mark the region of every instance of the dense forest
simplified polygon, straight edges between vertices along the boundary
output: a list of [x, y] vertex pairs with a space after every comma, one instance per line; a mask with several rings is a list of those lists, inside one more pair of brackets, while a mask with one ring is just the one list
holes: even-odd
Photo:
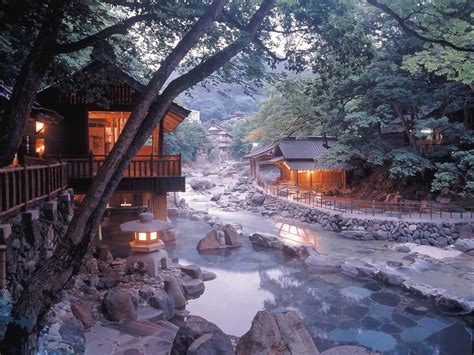
[[[37, 353], [39, 336], [45, 323], [45, 317], [69, 280], [79, 272], [109, 201], [130, 164], [164, 118], [174, 101], [184, 103], [202, 112], [204, 121], [219, 120], [234, 112], [255, 113], [253, 118], [237, 123], [232, 129], [236, 139], [231, 149], [237, 157], [248, 152], [252, 142], [269, 143], [286, 136], [333, 135], [338, 137], [338, 144], [327, 152], [327, 160], [350, 164], [353, 184], [359, 188], [377, 186], [388, 192], [404, 188], [409, 197], [441, 192], [449, 198], [471, 198], [474, 191], [474, 143], [473, 126], [474, 60], [473, 2], [466, 0], [397, 1], [357, 0], [179, 0], [43, 0], [2, 0], [0, 4], [0, 78], [4, 94], [0, 116], [0, 167], [10, 167], [21, 149], [38, 92], [54, 83], [62, 91], [81, 95], [84, 104], [93, 103], [104, 109], [111, 109], [106, 93], [124, 74], [140, 84], [140, 91], [119, 137], [91, 180], [88, 190], [53, 253], [29, 270], [13, 307], [0, 348], [2, 354]], [[181, 151], [189, 160], [194, 157], [196, 146], [206, 141], [203, 131], [195, 125], [185, 124], [168, 140], [170, 152]], [[73, 74], [95, 59], [116, 68], [114, 76], [99, 72], [82, 76]]]

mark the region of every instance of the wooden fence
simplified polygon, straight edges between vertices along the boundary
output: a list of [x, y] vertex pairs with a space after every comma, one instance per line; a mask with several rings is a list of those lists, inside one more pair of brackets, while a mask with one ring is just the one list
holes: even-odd
[[[182, 175], [181, 166], [181, 155], [166, 155], [162, 156], [152, 155], [147, 156], [136, 156], [129, 165], [123, 176], [135, 178], [146, 177], [178, 177]], [[84, 157], [71, 156], [61, 157], [61, 160], [67, 162], [67, 176], [70, 178], [90, 178], [94, 176], [105, 161], [107, 156], [89, 155]]]
[[0, 169], [0, 220], [19, 210], [26, 209], [30, 206], [53, 197], [66, 188], [67, 184], [66, 162], [49, 162], [43, 161], [41, 165], [26, 165], [21, 166], [4, 168]]
[[474, 215], [474, 203], [470, 202], [466, 202], [443, 204], [432, 201], [417, 201], [401, 200], [396, 203], [378, 202], [374, 200], [367, 200], [326, 196], [305, 190], [268, 184], [261, 180], [257, 180], [258, 185], [263, 188], [264, 192], [269, 195], [294, 201], [321, 208], [329, 209], [343, 213], [359, 214], [377, 216], [403, 218], [437, 219], [446, 220], [456, 220], [473, 219]]

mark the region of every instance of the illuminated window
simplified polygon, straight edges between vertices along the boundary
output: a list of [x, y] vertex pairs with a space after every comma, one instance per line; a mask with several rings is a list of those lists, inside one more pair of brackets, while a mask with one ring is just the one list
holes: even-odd
[[151, 232], [150, 235], [150, 240], [156, 240], [157, 238], [157, 232]]
[[43, 131], [44, 127], [45, 126], [43, 122], [37, 121], [35, 123], [35, 129], [36, 133], [41, 133]]
[[44, 143], [44, 139], [37, 139], [36, 142], [35, 150], [37, 154], [39, 154], [41, 157], [44, 153], [45, 147]]
[[138, 235], [138, 239], [141, 241], [146, 241], [147, 239], [147, 233], [145, 232], [139, 232]]

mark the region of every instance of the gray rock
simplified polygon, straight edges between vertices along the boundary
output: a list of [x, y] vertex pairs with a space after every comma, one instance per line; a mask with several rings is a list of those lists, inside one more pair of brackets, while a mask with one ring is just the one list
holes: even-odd
[[174, 317], [175, 313], [175, 308], [174, 301], [166, 292], [162, 291], [155, 291], [149, 300], [149, 304], [153, 307], [154, 307], [163, 311], [165, 316], [165, 319], [170, 319]]
[[405, 281], [405, 277], [401, 274], [393, 269], [388, 267], [384, 267], [379, 270], [378, 276], [386, 283], [390, 285], [399, 286]]
[[194, 279], [190, 280], [183, 280], [182, 283], [181, 282], [185, 295], [186, 295], [193, 298], [196, 298], [203, 294], [205, 289], [204, 283], [199, 279]]
[[[220, 354], [224, 355], [231, 354], [235, 354], [232, 344], [229, 337], [223, 333], [221, 329], [214, 324], [198, 316], [189, 316], [184, 324], [179, 329], [174, 340], [171, 352], [172, 355], [177, 355], [188, 354], [188, 349], [195, 354]], [[208, 335], [202, 339], [201, 337], [205, 335]], [[199, 351], [206, 350], [206, 353]], [[199, 339], [198, 343], [194, 343]]]
[[165, 278], [164, 284], [165, 290], [167, 293], [173, 300], [175, 307], [175, 308], [180, 309], [184, 308], [186, 305], [186, 300], [184, 296], [183, 291], [178, 281], [175, 277], [171, 275], [167, 275]]
[[92, 315], [92, 308], [93, 304], [92, 302], [82, 301], [77, 301], [71, 305], [71, 310], [75, 317], [83, 324], [83, 328], [88, 328], [92, 327], [95, 323], [95, 322]]
[[59, 333], [64, 341], [66, 343], [72, 346], [76, 354], [77, 353], [84, 353], [86, 340], [84, 333], [84, 328], [82, 324], [79, 320], [67, 320], [59, 329]]
[[254, 193], [251, 198], [250, 201], [251, 206], [256, 207], [262, 206], [264, 203], [266, 199], [266, 196], [262, 194], [257, 192], [258, 193]]
[[190, 184], [193, 190], [206, 190], [215, 187], [215, 183], [211, 181], [202, 179], [198, 180], [194, 180], [190, 181]]
[[310, 272], [329, 271], [336, 271], [340, 270], [344, 260], [339, 257], [330, 255], [324, 255], [320, 254], [318, 255], [312, 255], [305, 259], [304, 263]]
[[282, 249], [283, 245], [283, 244], [278, 237], [269, 233], [253, 233], [249, 238], [250, 241], [255, 245], [268, 248]]
[[204, 281], [204, 282], [213, 280], [217, 277], [215, 273], [209, 271], [203, 270], [202, 273], [202, 281]]
[[319, 354], [319, 353], [310, 335], [306, 329], [302, 320], [295, 311], [289, 311], [282, 313], [274, 313], [267, 311], [258, 311], [253, 320], [250, 330], [241, 337], [237, 345], [236, 352], [239, 355], [256, 354]]
[[221, 244], [219, 236], [217, 232], [217, 230], [213, 229], [203, 238], [199, 241], [197, 246], [197, 250], [201, 251], [208, 250], [219, 249], [225, 246]]
[[343, 231], [340, 233], [343, 237], [356, 240], [371, 240], [375, 238], [370, 233], [366, 231], [362, 231], [358, 230], [359, 231]]
[[200, 267], [196, 265], [189, 265], [185, 266], [179, 266], [180, 270], [187, 275], [193, 278], [198, 279], [202, 279], [202, 271]]
[[188, 349], [185, 355], [217, 355], [236, 354], [229, 346], [229, 337], [222, 333], [216, 333], [212, 334], [208, 333], [203, 335], [202, 335], [194, 341]]
[[102, 304], [102, 309], [106, 317], [110, 320], [116, 322], [124, 320], [136, 320], [137, 318], [136, 306], [133, 301], [132, 296], [130, 293], [124, 290], [109, 290], [105, 295]]
[[458, 250], [466, 253], [472, 250], [474, 250], [474, 239], [464, 239], [458, 238], [460, 239], [457, 239], [454, 245], [454, 247]]

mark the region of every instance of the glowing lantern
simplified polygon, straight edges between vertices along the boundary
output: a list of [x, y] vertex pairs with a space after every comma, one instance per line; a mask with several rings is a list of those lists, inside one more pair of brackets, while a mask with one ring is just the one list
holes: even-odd
[[160, 235], [166, 236], [173, 230], [173, 226], [168, 222], [161, 220], [153, 219], [154, 217], [153, 213], [146, 212], [139, 215], [139, 220], [128, 222], [120, 225], [121, 230], [125, 232], [134, 232], [134, 239], [131, 243], [132, 250], [139, 252], [151, 252], [157, 250], [163, 246], [164, 246], [164, 242], [160, 239]]

